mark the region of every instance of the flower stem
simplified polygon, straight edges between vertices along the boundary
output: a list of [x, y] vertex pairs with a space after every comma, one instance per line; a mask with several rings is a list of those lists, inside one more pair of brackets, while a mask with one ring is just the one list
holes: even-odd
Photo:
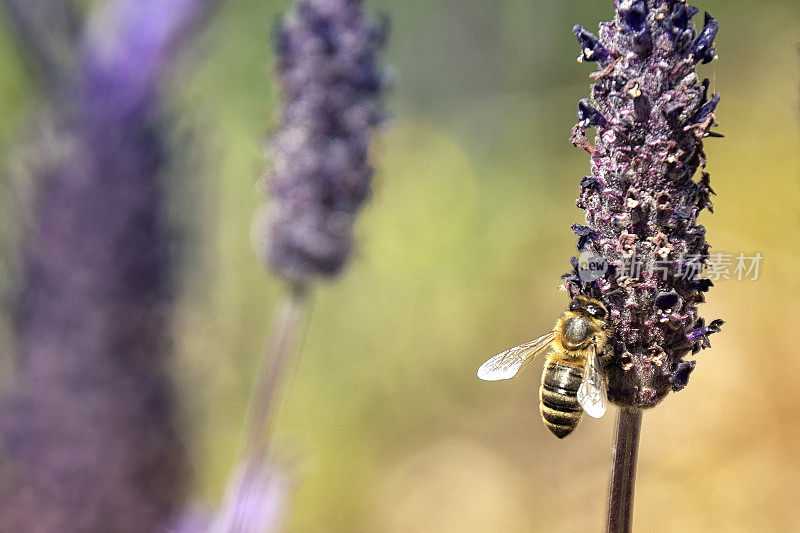
[[631, 531], [633, 501], [642, 415], [641, 409], [623, 408], [619, 410], [616, 423], [615, 440], [613, 452], [606, 532], [611, 533], [625, 533]]
[[274, 318], [264, 358], [259, 369], [251, 399], [249, 418], [244, 435], [242, 454], [238, 468], [229, 481], [228, 495], [210, 530], [211, 533], [247, 532], [254, 531], [272, 531], [279, 527], [286, 487], [280, 471], [271, 464], [272, 459], [268, 456], [270, 449], [270, 429], [276, 414], [277, 401], [292, 354], [303, 333], [304, 320], [310, 299], [308, 285], [302, 282], [291, 282], [287, 286]]
[[258, 375], [252, 398], [249, 422], [245, 432], [244, 454], [247, 459], [259, 461], [265, 457], [269, 442], [269, 430], [275, 415], [275, 405], [291, 355], [298, 338], [302, 336], [304, 320], [309, 302], [309, 288], [305, 283], [297, 282], [289, 285], [274, 319], [263, 363]]

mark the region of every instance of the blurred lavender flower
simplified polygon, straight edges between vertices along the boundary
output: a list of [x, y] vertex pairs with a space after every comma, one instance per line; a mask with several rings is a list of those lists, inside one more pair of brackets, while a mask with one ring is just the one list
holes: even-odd
[[[163, 529], [184, 494], [183, 452], [174, 419], [173, 392], [166, 369], [169, 318], [171, 314], [170, 263], [160, 174], [168, 157], [157, 124], [161, 103], [158, 87], [177, 50], [211, 4], [211, 0], [113, 0], [95, 8], [85, 30], [76, 34], [76, 73], [58, 78], [66, 85], [51, 92], [58, 130], [69, 149], [43, 173], [31, 177], [39, 188], [34, 207], [34, 221], [23, 241], [23, 268], [15, 319], [18, 343], [19, 377], [0, 408], [0, 432], [4, 477], [0, 493], [0, 528], [4, 531], [155, 531]], [[30, 2], [32, 10], [43, 3]]]
[[373, 24], [365, 15], [361, 0], [298, 0], [276, 30], [277, 71], [284, 98], [281, 127], [271, 140], [273, 166], [268, 185], [270, 198], [258, 227], [263, 259], [287, 281], [287, 291], [275, 316], [265, 359], [253, 392], [240, 472], [230, 481], [227, 511], [215, 522], [215, 531], [266, 531], [277, 527], [287, 491], [274, 466], [269, 465], [270, 426], [275, 414], [275, 404], [294, 345], [303, 327], [309, 299], [309, 282], [317, 278], [334, 276], [344, 268], [352, 247], [353, 223], [360, 207], [369, 195], [372, 170], [367, 161], [371, 132], [383, 119], [381, 98], [387, 82], [376, 57], [386, 41], [386, 27]]
[[244, 533], [268, 533], [280, 530], [283, 524], [287, 498], [290, 490], [290, 480], [274, 467], [268, 467], [262, 462], [249, 463], [243, 462], [228, 488], [227, 498], [210, 531], [217, 533], [239, 532]]
[[[710, 135], [719, 95], [708, 95], [708, 80], [698, 81], [695, 65], [714, 60], [713, 42], [718, 23], [706, 13], [704, 29], [697, 32], [691, 19], [698, 11], [681, 0], [617, 0], [615, 20], [601, 24], [597, 38], [578, 25], [574, 30], [582, 50], [581, 60], [599, 61], [590, 101], [582, 99], [571, 141], [591, 153], [591, 175], [583, 179], [577, 205], [586, 210], [587, 226], [576, 226], [580, 253], [603, 259], [608, 266], [603, 276], [587, 280], [574, 260], [574, 271], [565, 276], [567, 289], [573, 296], [582, 292], [608, 304], [615, 329], [615, 354], [607, 368], [610, 399], [622, 406], [641, 408], [655, 405], [670, 391], [684, 388], [695, 363], [681, 360], [691, 351], [709, 346], [708, 335], [718, 331], [722, 321], [716, 320], [706, 327], [696, 311], [712, 282], [699, 276], [708, 253], [704, 227], [696, 222], [700, 211], [712, 208], [708, 173], [695, 182], [692, 176], [704, 165], [703, 138]], [[585, 130], [593, 125], [598, 132], [594, 146], [586, 139]]]
[[188, 508], [169, 531], [176, 533], [269, 533], [281, 530], [284, 524], [288, 499], [292, 483], [290, 479], [277, 469], [267, 466], [261, 461], [250, 463], [244, 460], [231, 478], [223, 504], [217, 513], [212, 513], [205, 507], [196, 505]]
[[281, 127], [271, 142], [273, 168], [269, 181], [270, 197], [263, 226], [262, 250], [265, 257], [274, 269], [289, 280], [304, 281], [320, 276], [333, 276], [342, 269], [351, 252], [353, 224], [358, 210], [369, 194], [372, 171], [367, 160], [371, 129], [383, 120], [381, 99], [386, 83], [384, 74], [377, 62], [377, 56], [384, 43], [386, 32], [384, 27], [373, 24], [365, 15], [360, 0], [299, 0], [278, 29], [276, 45], [279, 58], [277, 68], [285, 100]]

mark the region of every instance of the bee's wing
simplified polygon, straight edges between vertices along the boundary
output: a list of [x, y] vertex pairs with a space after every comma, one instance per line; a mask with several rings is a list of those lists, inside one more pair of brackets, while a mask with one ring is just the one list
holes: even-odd
[[548, 347], [555, 337], [555, 332], [550, 332], [525, 344], [511, 348], [493, 357], [485, 362], [478, 370], [477, 374], [478, 378], [488, 381], [506, 380], [512, 378], [532, 361], [536, 355]]
[[577, 393], [577, 400], [587, 414], [592, 417], [599, 418], [603, 416], [606, 412], [608, 403], [605, 379], [599, 369], [595, 344], [591, 343], [587, 350], [586, 364], [584, 369], [583, 378]]

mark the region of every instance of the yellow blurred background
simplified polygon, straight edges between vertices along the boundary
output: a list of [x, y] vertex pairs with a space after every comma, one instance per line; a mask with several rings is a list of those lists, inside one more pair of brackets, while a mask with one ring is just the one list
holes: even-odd
[[[387, 104], [394, 118], [374, 145], [374, 196], [357, 223], [358, 248], [350, 268], [338, 282], [318, 286], [304, 345], [290, 373], [277, 421], [276, 446], [297, 483], [289, 511], [289, 532], [445, 532], [599, 531], [604, 518], [614, 412], [599, 421], [588, 419], [565, 441], [555, 440], [538, 419], [539, 362], [512, 383], [478, 382], [474, 371], [488, 356], [547, 331], [568, 301], [557, 288], [576, 247], [570, 225], [583, 219], [574, 203], [589, 157], [567, 141], [579, 99], [588, 95], [590, 65], [578, 63], [572, 25], [579, 22], [591, 30], [613, 14], [612, 2], [377, 0], [368, 3], [372, 13], [388, 13], [394, 23], [386, 58], [396, 84]], [[700, 353], [689, 386], [644, 415], [633, 525], [640, 531], [783, 531], [800, 529], [800, 354], [796, 313], [800, 305], [800, 167], [798, 125], [800, 5], [787, 1], [707, 1], [694, 3], [719, 19], [718, 60], [700, 69], [723, 98], [716, 113], [725, 138], [707, 140], [708, 167], [716, 193], [714, 214], [700, 217], [715, 252], [764, 256], [758, 281], [719, 281], [701, 310], [704, 317], [725, 319], [724, 332], [712, 337], [713, 348]], [[170, 108], [184, 162], [173, 170], [176, 219], [189, 237], [176, 334], [175, 376], [179, 382], [194, 473], [193, 498], [211, 504], [219, 501], [236, 460], [248, 399], [281, 286], [255, 258], [251, 226], [262, 200], [256, 182], [269, 163], [262, 143], [277, 119], [270, 42], [272, 19], [286, 8], [287, 1], [243, 0], [227, 3], [171, 83]], [[4, 164], [36, 100], [6, 28], [2, 28], [0, 47], [0, 153]]]

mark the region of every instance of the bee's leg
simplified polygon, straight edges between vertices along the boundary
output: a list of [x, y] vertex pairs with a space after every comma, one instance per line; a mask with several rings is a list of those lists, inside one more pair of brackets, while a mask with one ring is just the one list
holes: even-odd
[[597, 351], [597, 358], [599, 365], [603, 368], [605, 368], [611, 360], [613, 356], [614, 351], [611, 342], [606, 342], [606, 343], [602, 351]]

